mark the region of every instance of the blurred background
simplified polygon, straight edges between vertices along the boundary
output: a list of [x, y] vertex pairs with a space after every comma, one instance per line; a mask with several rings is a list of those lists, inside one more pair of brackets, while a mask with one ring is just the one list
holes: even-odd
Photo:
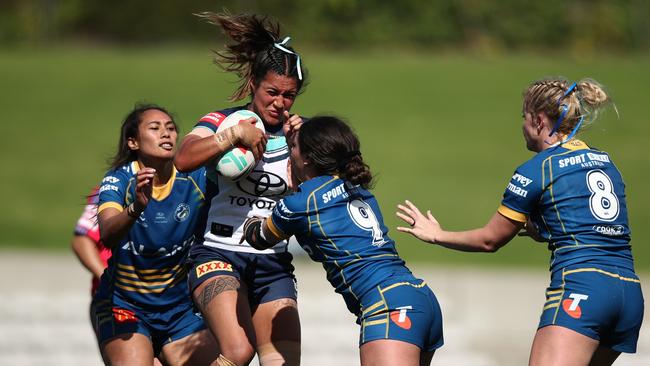
[[[226, 100], [236, 87], [237, 76], [226, 74], [212, 63], [212, 50], [222, 49], [224, 40], [218, 29], [192, 15], [204, 11], [252, 12], [278, 19], [309, 72], [309, 84], [292, 111], [308, 116], [320, 113], [334, 113], [348, 119], [361, 137], [363, 154], [377, 176], [376, 191], [390, 229], [398, 224], [394, 214], [396, 204], [406, 198], [431, 211], [447, 229], [462, 229], [484, 224], [494, 212], [514, 168], [529, 157], [521, 135], [521, 93], [532, 80], [559, 75], [575, 80], [590, 76], [608, 87], [620, 114], [610, 108], [582, 137], [589, 143], [610, 152], [626, 179], [628, 202], [636, 264], [641, 270], [650, 268], [650, 225], [650, 195], [642, 188], [648, 180], [650, 156], [641, 149], [650, 142], [647, 115], [650, 37], [650, 2], [643, 0], [550, 0], [546, 1], [410, 0], [234, 1], [114, 0], [3, 0], [0, 4], [0, 106], [4, 139], [0, 160], [5, 169], [2, 180], [5, 209], [0, 212], [0, 247], [55, 251], [68, 250], [69, 239], [87, 193], [100, 180], [117, 145], [120, 121], [137, 101], [156, 102], [175, 112], [184, 134], [206, 112], [233, 105]], [[519, 238], [495, 255], [468, 254], [427, 247], [393, 230], [392, 234], [406, 260], [479, 265], [547, 266], [547, 248]]]
[[[224, 10], [262, 14], [278, 19], [309, 72], [309, 84], [291, 111], [307, 116], [331, 112], [349, 120], [361, 138], [363, 155], [376, 175], [375, 194], [401, 254], [431, 285], [443, 304], [447, 344], [441, 353], [441, 365], [525, 365], [547, 282], [548, 252], [545, 246], [520, 237], [493, 255], [462, 253], [425, 245], [397, 231], [396, 205], [406, 199], [432, 211], [446, 229], [466, 229], [484, 225], [495, 211], [514, 168], [530, 157], [521, 134], [521, 95], [530, 82], [548, 76], [563, 76], [574, 81], [588, 76], [606, 85], [619, 111], [609, 108], [581, 137], [591, 145], [608, 151], [624, 176], [636, 266], [643, 278], [650, 268], [650, 194], [642, 188], [650, 179], [648, 102], [650, 77], [650, 2], [646, 0], [436, 0], [312, 0], [308, 1], [268, 0], [213, 1], [203, 0], [0, 0], [0, 163], [3, 167], [0, 222], [0, 364], [25, 365], [37, 364], [88, 365], [100, 362], [87, 318], [89, 276], [70, 252], [70, 238], [88, 193], [101, 179], [116, 148], [122, 119], [137, 101], [155, 102], [174, 112], [184, 135], [207, 112], [235, 105], [226, 101], [237, 86], [237, 76], [224, 73], [212, 63], [212, 50], [223, 49], [224, 39], [216, 27], [200, 21], [193, 13]], [[338, 297], [333, 294], [319, 268], [296, 261], [301, 290], [305, 364], [355, 365], [357, 328]], [[650, 337], [641, 337], [639, 354], [623, 358], [622, 365], [650, 364]]]

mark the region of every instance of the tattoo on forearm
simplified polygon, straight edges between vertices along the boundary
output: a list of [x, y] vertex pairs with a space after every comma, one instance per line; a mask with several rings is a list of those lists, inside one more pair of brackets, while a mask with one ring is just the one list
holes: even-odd
[[222, 143], [228, 140], [224, 133], [222, 132], [218, 132], [220, 133], [215, 134], [215, 138], [218, 143]]
[[229, 128], [228, 130], [230, 134], [230, 142], [233, 143], [236, 141], [235, 130], [234, 126], [233, 128]]
[[236, 278], [228, 276], [217, 278], [206, 285], [199, 295], [199, 305], [201, 310], [203, 311], [207, 310], [207, 306], [212, 300], [215, 297], [221, 293], [227, 291], [237, 291], [240, 287], [240, 283]]

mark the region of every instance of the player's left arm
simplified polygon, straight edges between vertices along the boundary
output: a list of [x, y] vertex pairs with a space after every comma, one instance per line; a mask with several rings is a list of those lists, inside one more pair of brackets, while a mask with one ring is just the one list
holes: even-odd
[[426, 216], [410, 201], [405, 201], [404, 205], [398, 205], [399, 210], [396, 215], [411, 226], [407, 227], [397, 227], [398, 231], [409, 233], [421, 240], [456, 250], [478, 252], [494, 252], [509, 242], [524, 226], [524, 222], [516, 221], [496, 212], [484, 227], [471, 230], [455, 232], [444, 230], [429, 210]]

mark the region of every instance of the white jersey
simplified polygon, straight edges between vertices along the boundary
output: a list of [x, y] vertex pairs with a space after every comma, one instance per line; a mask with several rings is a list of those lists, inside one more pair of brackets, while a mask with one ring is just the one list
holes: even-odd
[[[290, 193], [288, 186], [287, 167], [290, 154], [285, 137], [281, 130], [274, 134], [270, 134], [262, 160], [258, 162], [249, 175], [234, 182], [220, 175], [213, 166], [207, 168], [207, 177], [206, 200], [208, 204], [204, 207], [205, 222], [199, 225], [199, 230], [203, 231], [203, 245], [234, 251], [261, 254], [267, 254], [287, 251], [287, 241], [282, 241], [271, 248], [261, 251], [253, 248], [245, 241], [240, 243], [243, 233], [243, 225], [247, 218], [256, 216], [263, 217], [269, 217], [277, 201]], [[223, 119], [231, 113], [245, 107], [238, 107], [211, 113], [202, 118], [192, 132], [203, 135], [206, 130], [201, 131], [202, 127], [206, 127], [214, 133]]]

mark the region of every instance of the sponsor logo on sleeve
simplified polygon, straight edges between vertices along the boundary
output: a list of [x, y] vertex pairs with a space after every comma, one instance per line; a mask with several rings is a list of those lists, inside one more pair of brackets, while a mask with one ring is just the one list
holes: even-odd
[[507, 190], [515, 194], [516, 195], [523, 197], [527, 197], [528, 191], [522, 188], [517, 186], [512, 183], [508, 183], [507, 188]]
[[531, 183], [533, 182], [533, 180], [520, 174], [517, 173], [512, 176], [512, 180], [513, 180], [521, 185], [521, 186], [526, 187]]
[[207, 114], [200, 119], [200, 122], [206, 122], [212, 124], [217, 127], [218, 127], [225, 117], [226, 116], [222, 114], [217, 112], [213, 112]]
[[114, 184], [119, 182], [120, 181], [119, 178], [112, 176], [108, 176], [103, 178], [102, 183], [109, 183]]
[[119, 191], [119, 189], [117, 186], [110, 184], [105, 184], [100, 187], [99, 192], [100, 193], [107, 191]]

